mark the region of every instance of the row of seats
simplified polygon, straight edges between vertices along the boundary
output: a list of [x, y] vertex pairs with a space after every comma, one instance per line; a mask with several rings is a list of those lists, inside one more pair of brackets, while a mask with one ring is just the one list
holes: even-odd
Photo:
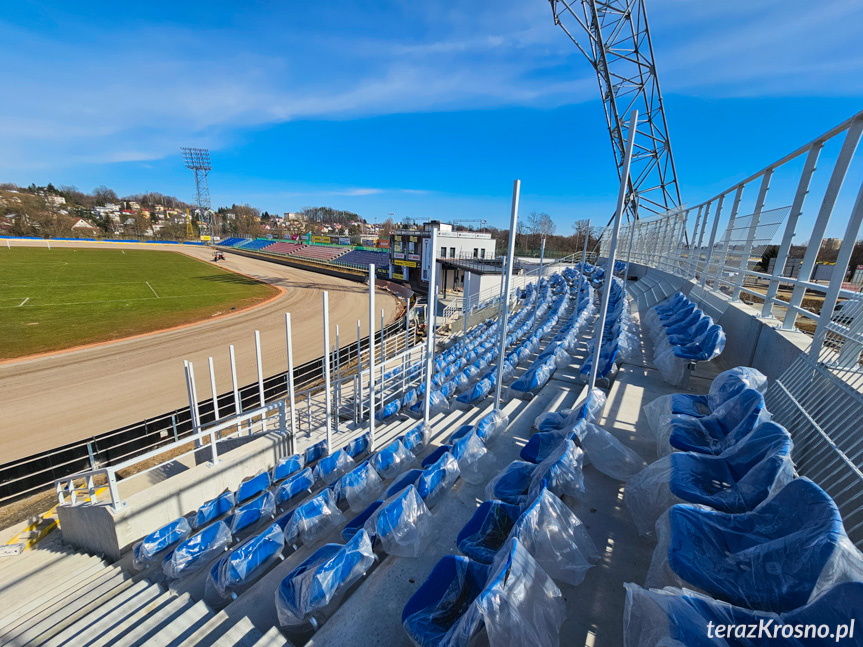
[[388, 267], [389, 263], [389, 252], [375, 252], [364, 250], [353, 250], [335, 259], [333, 262], [338, 265], [367, 267], [373, 264], [377, 267]]
[[652, 308], [645, 315], [644, 320], [654, 340], [654, 362], [665, 380], [672, 385], [678, 386], [685, 383], [688, 368], [694, 367], [695, 362], [710, 361], [722, 353], [726, 340], [724, 330], [682, 293], [678, 292]]
[[348, 248], [330, 247], [312, 245], [306, 246], [291, 253], [293, 257], [326, 262], [332, 261], [337, 258], [348, 252]]
[[[792, 444], [789, 432], [771, 420], [762, 395], [768, 380], [755, 369], [739, 367], [718, 375], [706, 396], [679, 394], [663, 397], [645, 406], [645, 413], [658, 442], [673, 451], [628, 480], [623, 499], [641, 533], [656, 535], [657, 542], [646, 583], [647, 590], [627, 584], [626, 646], [665, 644], [713, 645], [702, 629], [710, 622], [744, 624], [771, 619], [781, 623], [850, 623], [863, 608], [863, 554], [848, 539], [839, 510], [829, 495], [811, 480], [797, 477], [791, 458]], [[802, 636], [784, 636], [790, 640], [775, 644], [804, 645], [827, 644], [819, 639], [796, 641]], [[692, 587], [707, 595], [692, 593]]]
[[233, 247], [250, 240], [250, 239], [242, 237], [231, 237], [219, 242], [218, 245], [224, 247]]
[[588, 354], [583, 363], [579, 374], [582, 381], [587, 382], [594, 360], [598, 362], [597, 379], [606, 384], [616, 375], [622, 362], [631, 356], [637, 344], [637, 338], [633, 330], [634, 326], [630, 315], [629, 298], [620, 279], [613, 277], [610, 291], [598, 360], [595, 350], [595, 339], [588, 344]]
[[300, 243], [278, 241], [264, 248], [264, 252], [288, 255], [304, 248], [307, 245]]

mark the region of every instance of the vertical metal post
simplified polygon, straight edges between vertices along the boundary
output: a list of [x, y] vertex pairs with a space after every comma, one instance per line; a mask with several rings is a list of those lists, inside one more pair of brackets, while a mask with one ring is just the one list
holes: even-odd
[[863, 183], [860, 188], [849, 218], [826, 294], [809, 353], [810, 360], [817, 361], [826, 335], [828, 325], [831, 321], [833, 313], [857, 239], [863, 219]]
[[[195, 424], [195, 434], [199, 433], [201, 430], [201, 422], [200, 413], [198, 405], [198, 401], [193, 364], [190, 360], [188, 363], [188, 370], [192, 403], [192, 408], [193, 420]], [[196, 440], [196, 446], [200, 446], [202, 444], [200, 440]]]
[[464, 335], [467, 336], [468, 330], [468, 320], [470, 309], [470, 279], [471, 275], [470, 272], [466, 272], [465, 277], [465, 282], [463, 303], [464, 323]]
[[242, 405], [239, 393], [237, 380], [235, 360], [234, 345], [229, 345], [229, 355], [231, 375], [235, 409], [235, 415], [239, 416], [242, 412]]
[[[705, 205], [700, 205], [698, 209], [693, 235], [690, 241], [689, 256], [687, 265], [688, 265], [689, 274], [694, 276], [695, 272], [696, 263], [694, 259], [694, 256], [696, 244], [696, 239], [704, 210]], [[687, 210], [687, 217], [690, 210]]]
[[747, 274], [750, 256], [760, 218], [766, 199], [766, 195], [769, 188], [773, 172], [771, 167], [764, 173], [757, 198], [755, 209], [749, 225], [749, 229], [745, 246], [739, 264], [739, 270], [732, 296], [732, 301], [739, 300], [741, 289], [745, 281]]
[[374, 368], [375, 370], [374, 349], [374, 331], [375, 297], [375, 264], [369, 265], [369, 333], [368, 337], [369, 341], [369, 417], [370, 453], [375, 452], [375, 399], [374, 395], [375, 383]]
[[434, 365], [434, 323], [436, 299], [436, 262], [437, 240], [437, 227], [432, 227], [430, 246], [430, 268], [429, 273], [427, 330], [425, 367], [424, 422], [429, 425], [430, 419], [430, 400], [432, 385], [432, 376]]
[[259, 404], [262, 408], [265, 404], [265, 401], [263, 379], [263, 375], [260, 342], [260, 332], [256, 330], [255, 333], [255, 342], [256, 354], [259, 400]]
[[294, 375], [292, 344], [292, 330], [290, 313], [286, 313], [285, 316], [287, 353], [287, 365], [288, 385], [290, 412], [290, 428], [292, 440], [296, 437], [297, 429]]
[[193, 433], [197, 433], [199, 425], [196, 413], [196, 409], [194, 396], [192, 388], [190, 365], [189, 361], [184, 360], [184, 369], [186, 381], [188, 399], [189, 399], [190, 416], [192, 420], [193, 429]]
[[724, 193], [719, 196], [716, 212], [715, 212], [705, 260], [705, 264], [700, 277], [700, 284], [703, 288], [706, 284], [707, 277], [710, 270], [710, 264], [712, 259], [714, 246], [717, 232], [725, 197]]
[[381, 407], [383, 407], [386, 387], [385, 380], [385, 351], [384, 327], [385, 318], [383, 307], [380, 311], [380, 323], [381, 327], [380, 334], [380, 373]]
[[588, 244], [590, 235], [590, 225], [591, 221], [588, 218], [587, 230], [586, 230], [583, 253], [582, 256], [582, 262], [581, 271], [579, 277], [579, 290], [581, 291], [585, 280], [584, 275], [584, 271], [586, 263], [587, 255]]
[[706, 227], [710, 212], [710, 208], [713, 202], [709, 202], [705, 208], [705, 215], [702, 221], [698, 242], [698, 259], [695, 271], [697, 277], [704, 273], [706, 269], [706, 262], [699, 270], [699, 266], [701, 262], [701, 251]]
[[718, 264], [716, 274], [714, 278], [714, 291], [721, 292], [721, 286], [723, 281], [722, 274], [726, 265], [728, 253], [730, 246], [737, 215], [745, 186], [742, 184], [737, 187], [726, 231], [724, 247], [722, 251], [722, 257]]
[[539, 278], [541, 279], [543, 275], [543, 269], [544, 255], [546, 243], [546, 239], [544, 236], [541, 240], [540, 260], [539, 267]]
[[307, 402], [307, 436], [311, 436], [312, 424], [312, 418], [311, 409], [310, 396], [311, 392], [307, 390], [306, 404]]
[[[622, 214], [624, 207], [628, 185], [631, 160], [637, 121], [638, 111], [634, 110], [631, 115], [623, 165], [621, 172], [620, 184], [610, 245], [608, 262], [609, 268], [613, 268]], [[607, 270], [603, 290], [602, 303], [597, 321], [594, 346], [594, 354], [588, 384], [588, 394], [592, 391], [595, 386], [598, 370], [605, 322], [613, 277], [613, 273]]]
[[513, 186], [513, 194], [511, 208], [510, 233], [507, 257], [508, 261], [505, 279], [502, 312], [500, 319], [500, 337], [498, 359], [498, 367], [494, 403], [494, 409], [499, 409], [502, 390], [502, 384], [505, 358], [508, 314], [508, 303], [511, 275], [512, 262], [514, 258], [520, 190], [520, 180], [516, 179]]
[[823, 147], [823, 141], [818, 141], [813, 143], [809, 150], [797, 187], [778, 253], [775, 262], [774, 268], [762, 308], [761, 317], [767, 318], [772, 316], [773, 304], [779, 288], [780, 280], [784, 273], [785, 264], [787, 260], [798, 220], [802, 212], [803, 206], [820, 153]]
[[339, 326], [336, 324], [336, 349], [335, 353], [336, 375], [336, 386], [335, 390], [336, 402], [335, 412], [336, 428], [338, 430], [338, 421], [341, 404], [341, 376], [340, 347]]
[[325, 426], [327, 446], [327, 454], [331, 453], [332, 449], [331, 438], [331, 387], [330, 364], [329, 322], [328, 301], [328, 291], [323, 291], [322, 297], [323, 309], [324, 355], [323, 359], [324, 367], [325, 394]]
[[632, 252], [633, 242], [635, 232], [635, 228], [638, 221], [634, 221], [630, 223], [629, 242], [626, 262], [625, 267], [623, 281], [624, 279], [624, 287], [627, 285], [629, 273]]
[[360, 320], [357, 320], [357, 386], [358, 390], [355, 393], [355, 400], [357, 404], [358, 416], [357, 423], [363, 418], [363, 393], [362, 372], [361, 349], [361, 324]]
[[173, 431], [174, 441], [177, 442], [178, 440], [178, 431], [177, 427], [176, 414], [172, 414], [171, 418]]
[[409, 359], [408, 350], [410, 347], [410, 300], [408, 297], [405, 318], [405, 344], [402, 365], [402, 396], [405, 393], [407, 384], [407, 372], [409, 364]]
[[210, 379], [210, 383], [212, 396], [214, 416], [214, 421], [218, 421], [220, 417], [218, 405], [218, 395], [216, 385], [214, 366], [213, 358], [208, 356], [208, 362]]

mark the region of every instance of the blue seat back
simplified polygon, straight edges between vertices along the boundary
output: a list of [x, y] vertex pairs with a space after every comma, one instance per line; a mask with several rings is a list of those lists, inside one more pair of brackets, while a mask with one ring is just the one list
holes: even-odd
[[521, 512], [520, 506], [508, 504], [502, 501], [490, 500], [482, 502], [477, 510], [460, 532], [457, 538], [457, 545], [460, 551], [473, 560], [486, 564], [491, 564], [495, 556], [505, 542]]
[[370, 434], [367, 432], [349, 443], [344, 449], [347, 454], [352, 458], [356, 459], [360, 455], [368, 451], [370, 443]]
[[364, 510], [346, 524], [341, 533], [342, 538], [348, 542], [358, 532], [363, 528], [366, 522], [383, 503], [383, 500], [378, 500], [373, 502]]
[[278, 481], [288, 477], [302, 470], [305, 464], [303, 456], [299, 454], [295, 454], [285, 457], [279, 460], [273, 470], [273, 481]]
[[307, 465], [321, 458], [327, 452], [327, 443], [325, 439], [307, 448], [304, 455], [305, 463]]
[[241, 503], [267, 490], [271, 484], [269, 472], [263, 471], [254, 476], [245, 480], [239, 485], [236, 496], [236, 500], [237, 504]]
[[416, 468], [408, 471], [396, 478], [396, 479], [387, 491], [385, 496], [388, 498], [411, 485], [415, 485], [422, 474], [424, 470]]
[[154, 557], [189, 537], [191, 533], [191, 527], [186, 517], [180, 517], [147, 535], [133, 547], [133, 558], [136, 566], [141, 567], [152, 561]]
[[436, 462], [426, 468], [420, 476], [416, 484], [417, 492], [430, 508], [446, 490], [453, 484], [460, 474], [458, 462], [450, 452], [444, 452]]
[[197, 509], [192, 522], [192, 528], [199, 528], [207, 524], [223, 515], [228, 513], [235, 506], [235, 497], [233, 492], [228, 491], [211, 500], [206, 502]]
[[278, 486], [275, 492], [276, 504], [281, 505], [289, 502], [299, 495], [311, 491], [316, 481], [314, 475], [312, 468], [306, 467], [300, 472], [288, 478]]
[[230, 518], [230, 527], [232, 534], [236, 535], [241, 531], [255, 524], [265, 517], [272, 516], [275, 511], [275, 498], [273, 492], [265, 492], [251, 501], [237, 508]]
[[219, 521], [211, 525], [179, 544], [171, 554], [166, 557], [162, 567], [164, 571], [170, 578], [177, 578], [194, 571], [203, 566], [207, 560], [220, 553], [231, 543], [231, 533], [225, 522]]

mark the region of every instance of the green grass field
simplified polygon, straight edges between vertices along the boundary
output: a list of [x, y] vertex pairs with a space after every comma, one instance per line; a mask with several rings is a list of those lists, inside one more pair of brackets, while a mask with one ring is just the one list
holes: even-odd
[[0, 250], [0, 360], [97, 342], [117, 339], [205, 319], [251, 306], [275, 295], [275, 288], [223, 269], [215, 264], [170, 251], [98, 249], [12, 247]]

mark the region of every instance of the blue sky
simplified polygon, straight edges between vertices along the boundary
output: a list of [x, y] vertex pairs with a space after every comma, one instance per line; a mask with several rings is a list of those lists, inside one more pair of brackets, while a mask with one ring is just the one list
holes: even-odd
[[[272, 212], [294, 211], [308, 204], [350, 209], [373, 221], [393, 212], [402, 218], [482, 219], [507, 227], [512, 179], [522, 179], [522, 211], [547, 210], [564, 234], [578, 217], [607, 218], [616, 197], [616, 175], [593, 71], [553, 21], [547, 0], [468, 2], [334, 2], [324, 3], [274, 2], [146, 2], [8, 2], [0, 19], [0, 66], [4, 71], [4, 97], [0, 107], [0, 181], [70, 184], [87, 191], [103, 183], [123, 193], [153, 190], [193, 199], [193, 180], [178, 156], [181, 145], [210, 147], [214, 168], [209, 181], [214, 203], [248, 202]], [[863, 4], [855, 0], [814, 3], [797, 0], [652, 0], [647, 4], [684, 202], [695, 204], [806, 142], [863, 107], [863, 50], [858, 46]], [[791, 202], [777, 181], [774, 207]], [[847, 183], [854, 194], [863, 169]], [[843, 195], [839, 207], [847, 209], [854, 195]]]

